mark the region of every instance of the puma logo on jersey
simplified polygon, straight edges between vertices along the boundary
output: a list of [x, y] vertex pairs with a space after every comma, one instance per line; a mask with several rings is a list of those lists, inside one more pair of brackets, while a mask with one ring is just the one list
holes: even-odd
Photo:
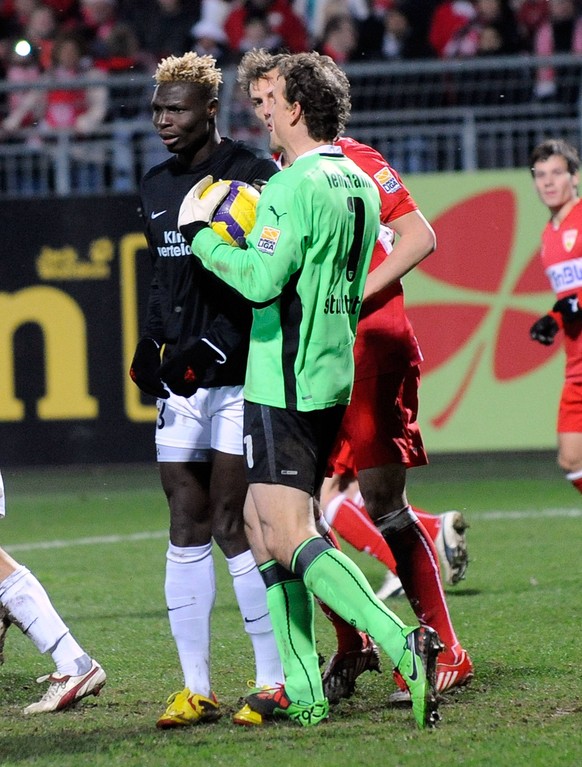
[[272, 205], [267, 209], [273, 213], [277, 220], [276, 222], [278, 226], [279, 222], [280, 218], [281, 218], [288, 213], [285, 212], [280, 214], [278, 214], [275, 209]]

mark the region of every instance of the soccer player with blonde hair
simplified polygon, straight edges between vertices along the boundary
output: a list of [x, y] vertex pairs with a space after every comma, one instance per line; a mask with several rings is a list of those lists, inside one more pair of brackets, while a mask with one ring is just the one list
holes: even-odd
[[[156, 723], [159, 728], [181, 727], [216, 720], [222, 713], [210, 679], [210, 620], [216, 594], [213, 541], [225, 556], [246, 633], [252, 642], [255, 658], [255, 681], [260, 687], [282, 681], [282, 671], [266, 603], [266, 591], [245, 535], [243, 509], [247, 486], [244, 470], [242, 421], [243, 413], [242, 387], [248, 350], [251, 310], [246, 300], [201, 268], [176, 225], [181, 201], [193, 184], [208, 175], [247, 182], [269, 178], [279, 170], [268, 154], [219, 135], [217, 126], [218, 98], [222, 76], [214, 58], [190, 52], [162, 59], [155, 73], [155, 88], [151, 102], [153, 127], [172, 157], [148, 171], [141, 184], [142, 215], [153, 269], [147, 314], [129, 373], [141, 391], [157, 398], [158, 408], [155, 436], [158, 465], [170, 512], [170, 537], [166, 558], [165, 594], [170, 624], [183, 674], [183, 687], [168, 698], [167, 707]], [[182, 359], [187, 358], [188, 378], [180, 375]]]

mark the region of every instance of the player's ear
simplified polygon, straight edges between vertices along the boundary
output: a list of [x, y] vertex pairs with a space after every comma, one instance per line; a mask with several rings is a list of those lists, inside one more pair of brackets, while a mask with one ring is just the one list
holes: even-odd
[[207, 111], [209, 119], [214, 120], [216, 117], [218, 110], [218, 99], [215, 97], [208, 101], [207, 107]]

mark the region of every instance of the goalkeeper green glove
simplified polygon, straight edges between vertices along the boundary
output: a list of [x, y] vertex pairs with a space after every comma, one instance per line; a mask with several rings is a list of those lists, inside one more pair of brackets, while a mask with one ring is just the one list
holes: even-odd
[[229, 184], [220, 182], [206, 195], [202, 197], [204, 193], [213, 183], [213, 177], [208, 175], [195, 184], [184, 197], [179, 211], [178, 222], [178, 227], [186, 242], [191, 243], [198, 232], [209, 224], [218, 208], [229, 193]]

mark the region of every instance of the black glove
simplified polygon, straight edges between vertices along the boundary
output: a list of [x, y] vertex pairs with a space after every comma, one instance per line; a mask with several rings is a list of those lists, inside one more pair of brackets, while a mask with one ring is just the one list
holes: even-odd
[[578, 293], [574, 293], [559, 300], [554, 304], [553, 309], [554, 312], [559, 312], [565, 322], [571, 322], [582, 319], [582, 310], [579, 305]]
[[555, 318], [549, 314], [547, 314], [536, 321], [530, 328], [530, 335], [532, 339], [546, 346], [553, 344], [555, 337], [559, 330], [559, 325]]
[[164, 387], [160, 375], [160, 348], [156, 341], [151, 338], [146, 337], [139, 341], [130, 367], [129, 374], [134, 383], [145, 393], [155, 397], [166, 399], [170, 396], [168, 392]]
[[223, 364], [226, 360], [225, 355], [219, 350], [210, 345], [204, 339], [200, 339], [185, 347], [163, 364], [159, 371], [159, 375], [164, 382], [175, 394], [187, 397], [192, 396], [203, 383], [203, 375], [218, 364]]

